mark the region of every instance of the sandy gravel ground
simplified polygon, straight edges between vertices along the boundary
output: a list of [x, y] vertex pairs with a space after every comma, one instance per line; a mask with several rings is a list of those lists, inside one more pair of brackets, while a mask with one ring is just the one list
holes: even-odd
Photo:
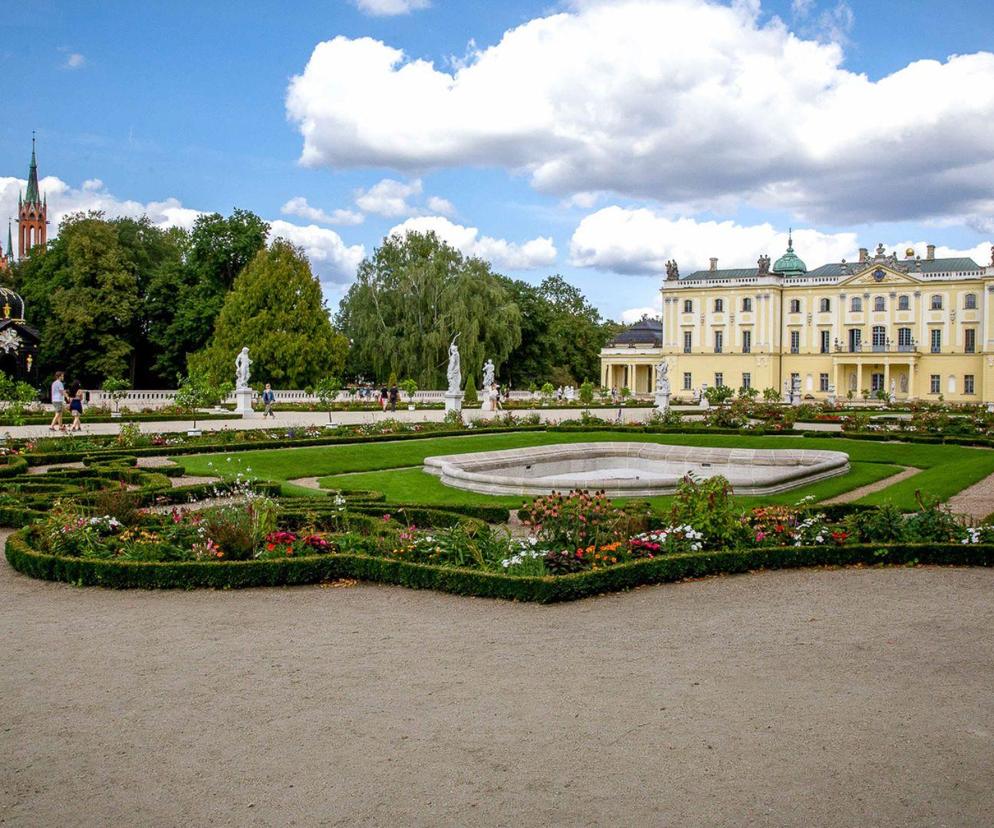
[[920, 469], [912, 467], [902, 467], [901, 471], [891, 476], [851, 490], [833, 498], [827, 499], [819, 502], [820, 505], [850, 503], [870, 494], [880, 491], [919, 473]]
[[977, 521], [981, 521], [994, 511], [994, 474], [953, 495], [948, 501], [948, 505], [954, 513], [967, 515]]
[[994, 823], [994, 635], [994, 571], [932, 568], [768, 573], [657, 587], [569, 605], [538, 607], [371, 586], [211, 592], [116, 592], [31, 581], [2, 565], [0, 569], [0, 823], [7, 825], [344, 825], [607, 825], [974, 826]]

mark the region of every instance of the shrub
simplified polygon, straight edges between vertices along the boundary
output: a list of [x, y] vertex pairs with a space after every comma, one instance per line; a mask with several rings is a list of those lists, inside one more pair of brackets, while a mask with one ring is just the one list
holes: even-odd
[[474, 379], [472, 374], [468, 374], [465, 385], [465, 394], [464, 401], [468, 404], [474, 404], [479, 402]]
[[845, 518], [844, 527], [851, 539], [858, 543], [884, 543], [904, 541], [907, 537], [907, 528], [901, 512], [897, 507], [887, 504], [876, 509], [852, 513]]
[[690, 474], [681, 481], [675, 494], [669, 517], [670, 525], [677, 526], [687, 525], [702, 533], [707, 548], [730, 548], [738, 545], [746, 539], [748, 530], [735, 509], [732, 499], [732, 488], [724, 476], [716, 476], [702, 480], [696, 479]]
[[531, 504], [526, 504], [520, 512], [524, 524], [530, 528], [532, 534], [543, 544], [554, 549], [575, 551], [592, 545], [599, 546], [607, 544], [619, 538], [624, 531], [628, 518], [621, 510], [614, 507], [603, 491], [598, 491], [592, 494], [584, 490], [574, 490], [567, 495], [556, 493], [536, 498]]

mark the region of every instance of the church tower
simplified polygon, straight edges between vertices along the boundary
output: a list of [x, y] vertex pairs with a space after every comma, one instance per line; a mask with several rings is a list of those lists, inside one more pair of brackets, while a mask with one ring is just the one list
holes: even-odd
[[38, 245], [44, 246], [47, 241], [47, 198], [43, 198], [39, 191], [34, 134], [32, 140], [32, 151], [27, 188], [23, 197], [19, 196], [18, 209], [19, 240], [18, 247], [18, 256], [23, 259], [30, 254], [32, 248]]

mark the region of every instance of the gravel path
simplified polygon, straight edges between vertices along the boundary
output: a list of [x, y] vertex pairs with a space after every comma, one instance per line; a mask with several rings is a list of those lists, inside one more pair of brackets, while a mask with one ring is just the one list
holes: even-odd
[[961, 491], [954, 495], [946, 502], [953, 513], [966, 515], [974, 520], [979, 521], [994, 512], [994, 474]]
[[994, 823], [994, 714], [989, 692], [994, 683], [994, 570], [910, 568], [776, 572], [663, 586], [556, 607], [521, 605], [369, 585], [215, 592], [121, 592], [32, 581], [0, 565], [0, 639], [5, 643], [0, 695], [0, 823], [14, 825], [460, 825], [584, 825], [973, 826]]
[[880, 491], [919, 473], [920, 469], [912, 467], [902, 467], [902, 471], [883, 479], [857, 488], [832, 498], [820, 502], [821, 505], [827, 505], [847, 503], [853, 502], [867, 495]]

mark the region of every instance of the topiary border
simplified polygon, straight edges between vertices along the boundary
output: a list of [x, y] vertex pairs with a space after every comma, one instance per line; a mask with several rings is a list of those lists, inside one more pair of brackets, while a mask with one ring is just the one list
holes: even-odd
[[6, 557], [13, 569], [32, 578], [123, 589], [206, 588], [222, 589], [313, 584], [321, 581], [348, 578], [470, 596], [542, 603], [569, 601], [641, 586], [723, 574], [732, 574], [771, 569], [873, 565], [919, 565], [994, 566], [994, 545], [871, 545], [832, 547], [791, 547], [690, 553], [636, 561], [601, 570], [559, 576], [523, 577], [460, 568], [436, 566], [348, 553], [275, 560], [170, 563], [114, 561], [61, 557], [37, 551], [30, 546], [31, 527], [13, 534], [6, 543]]

